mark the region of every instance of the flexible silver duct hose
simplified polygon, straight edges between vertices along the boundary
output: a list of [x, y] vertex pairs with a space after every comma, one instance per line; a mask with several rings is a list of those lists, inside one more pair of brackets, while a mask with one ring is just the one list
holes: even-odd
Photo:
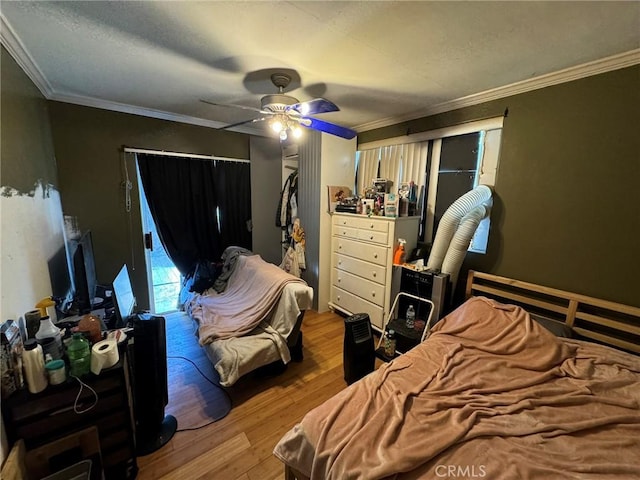
[[439, 224], [427, 264], [427, 269], [438, 270], [442, 270], [442, 265], [452, 239], [463, 217], [477, 206], [486, 203], [492, 196], [492, 191], [487, 185], [478, 185], [477, 187], [458, 198], [445, 212]]
[[455, 233], [452, 239], [443, 261], [441, 271], [445, 273], [449, 274], [451, 285], [455, 288], [459, 271], [461, 267], [473, 236], [479, 224], [485, 217], [488, 211], [484, 205], [480, 205], [474, 208], [461, 219], [460, 224]]

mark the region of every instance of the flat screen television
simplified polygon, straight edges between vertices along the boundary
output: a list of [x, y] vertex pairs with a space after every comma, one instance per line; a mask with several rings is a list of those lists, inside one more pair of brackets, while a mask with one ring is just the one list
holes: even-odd
[[115, 278], [112, 284], [115, 315], [116, 319], [115, 328], [122, 328], [126, 326], [134, 312], [136, 301], [126, 264], [124, 264]]
[[74, 300], [75, 306], [79, 315], [89, 313], [92, 309], [95, 296], [97, 281], [92, 242], [91, 232], [87, 231], [77, 240], [72, 240], [70, 244], [72, 252], [71, 254], [73, 270], [74, 290]]

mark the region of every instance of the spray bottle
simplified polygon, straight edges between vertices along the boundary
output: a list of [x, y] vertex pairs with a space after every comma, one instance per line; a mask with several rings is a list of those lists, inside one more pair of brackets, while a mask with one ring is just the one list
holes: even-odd
[[[55, 358], [61, 358], [64, 351], [63, 348], [61, 330], [57, 327], [55, 325], [51, 317], [47, 313], [47, 309], [56, 305], [55, 301], [50, 297], [45, 297], [36, 304], [36, 308], [40, 309], [41, 316], [40, 321], [40, 325], [35, 335], [36, 340], [40, 343], [44, 343], [44, 339], [51, 337], [55, 339], [55, 351], [51, 354]], [[55, 308], [53, 313], [55, 314]]]
[[401, 265], [404, 263], [405, 257], [405, 249], [404, 245], [406, 244], [406, 240], [399, 237], [398, 241], [398, 245], [394, 253], [393, 263], [396, 265]]
[[[49, 316], [55, 320], [57, 320], [52, 316], [51, 316], [48, 310], [51, 307], [55, 307], [56, 303], [52, 297], [45, 297], [38, 302], [35, 306], [38, 310], [39, 308], [41, 318], [44, 317]], [[51, 312], [55, 316], [55, 309]]]

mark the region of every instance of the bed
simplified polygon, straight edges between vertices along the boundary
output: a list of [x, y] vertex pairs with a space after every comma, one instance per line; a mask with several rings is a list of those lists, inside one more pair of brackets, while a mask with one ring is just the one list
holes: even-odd
[[351, 385], [304, 416], [276, 445], [273, 454], [285, 464], [285, 479], [375, 479], [501, 478], [512, 479], [640, 478], [640, 309], [506, 278], [471, 271], [468, 276], [466, 302], [435, 325], [424, 342]]
[[312, 305], [313, 291], [304, 281], [263, 260], [260, 256], [251, 252], [236, 256], [223, 290], [219, 292], [214, 288], [209, 288], [201, 294], [193, 293], [185, 300], [185, 311], [194, 319], [200, 344], [219, 375], [221, 386], [229, 387], [244, 375], [261, 367], [277, 362], [288, 363], [292, 358], [302, 360], [302, 334], [300, 330], [304, 313]]

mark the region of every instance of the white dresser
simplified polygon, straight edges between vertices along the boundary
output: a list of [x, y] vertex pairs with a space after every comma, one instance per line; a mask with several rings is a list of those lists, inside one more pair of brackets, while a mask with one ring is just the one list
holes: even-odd
[[418, 235], [419, 217], [401, 217], [397, 218], [375, 217], [344, 213], [333, 213], [332, 218], [332, 262], [330, 306], [347, 314], [364, 313], [369, 314], [372, 326], [380, 331], [393, 302], [391, 295], [391, 281], [394, 250], [398, 239], [403, 237], [407, 242], [405, 248], [408, 256], [415, 247]]

